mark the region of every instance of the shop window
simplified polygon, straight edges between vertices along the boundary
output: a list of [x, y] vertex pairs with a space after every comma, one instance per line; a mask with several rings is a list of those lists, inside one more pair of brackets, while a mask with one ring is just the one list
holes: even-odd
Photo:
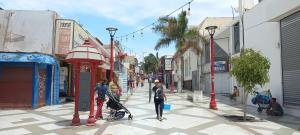
[[205, 63], [210, 63], [210, 45], [206, 45], [205, 48]]

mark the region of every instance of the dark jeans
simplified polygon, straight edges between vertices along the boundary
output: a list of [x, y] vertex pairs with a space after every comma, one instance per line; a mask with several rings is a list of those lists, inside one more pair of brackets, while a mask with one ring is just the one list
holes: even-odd
[[268, 108], [266, 112], [268, 115], [275, 116], [282, 116], [284, 114], [282, 112], [274, 111], [269, 109]]
[[158, 118], [159, 116], [162, 117], [163, 112], [164, 102], [162, 99], [161, 101], [157, 101], [153, 102], [155, 103], [155, 110]]

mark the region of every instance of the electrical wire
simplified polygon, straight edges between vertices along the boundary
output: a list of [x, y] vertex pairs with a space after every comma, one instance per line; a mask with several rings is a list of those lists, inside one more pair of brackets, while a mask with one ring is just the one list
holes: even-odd
[[[137, 33], [139, 33], [140, 32], [142, 36], [143, 34], [143, 30], [152, 26], [154, 26], [158, 21], [159, 23], [159, 19], [158, 19], [152, 23], [149, 24], [143, 27], [142, 28], [130, 33], [126, 34], [116, 37], [117, 39], [121, 39], [126, 38], [126, 42], [128, 38], [128, 36], [133, 35], [133, 39], [134, 38], [134, 34]], [[164, 16], [167, 17], [168, 17], [173, 14], [179, 10], [184, 8], [184, 7], [188, 5], [188, 12], [190, 12], [190, 4], [195, 0], [192, 0], [184, 4], [178, 8], [174, 10], [166, 15]]]

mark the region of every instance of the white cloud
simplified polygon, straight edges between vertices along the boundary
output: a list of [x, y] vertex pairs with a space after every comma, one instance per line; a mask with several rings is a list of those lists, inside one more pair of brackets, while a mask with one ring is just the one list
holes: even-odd
[[[5, 9], [21, 9], [44, 10], [48, 9], [57, 11], [64, 16], [64, 14], [80, 13], [91, 14], [108, 18], [114, 20], [118, 21], [126, 25], [134, 26], [138, 24], [143, 24], [142, 22], [146, 19], [152, 19], [166, 14], [177, 8], [183, 4], [189, 1], [189, 0], [129, 0], [84, 0], [86, 1], [78, 0], [4, 0], [2, 3]], [[193, 25], [198, 24], [207, 16], [231, 16], [231, 5], [237, 5], [237, 0], [195, 0], [191, 5], [191, 10], [190, 23]], [[185, 11], [187, 8], [185, 6]]]

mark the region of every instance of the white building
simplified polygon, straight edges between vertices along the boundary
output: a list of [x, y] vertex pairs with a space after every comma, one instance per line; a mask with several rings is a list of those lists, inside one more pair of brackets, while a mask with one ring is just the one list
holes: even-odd
[[[263, 0], [252, 8], [252, 9], [245, 12], [243, 18], [244, 25], [243, 26], [240, 20], [233, 21], [232, 26], [215, 35], [217, 36], [230, 37], [230, 52], [234, 55], [238, 55], [244, 43], [244, 48], [250, 48], [261, 51], [261, 53], [269, 59], [271, 63], [269, 74], [271, 81], [262, 88], [259, 88], [260, 91], [270, 89], [274, 98], [275, 96], [279, 103], [283, 105], [285, 109], [293, 115], [300, 116], [299, 108], [300, 106], [300, 85], [297, 85], [300, 79], [300, 59], [299, 55], [300, 48], [299, 43], [300, 45], [300, 0]], [[232, 77], [231, 81], [231, 85], [237, 85], [236, 81]], [[250, 101], [247, 102], [251, 105]], [[242, 35], [244, 30], [244, 36]]]
[[[204, 45], [201, 41], [198, 47], [202, 48], [202, 52], [199, 54], [192, 48], [187, 49], [182, 55], [178, 54], [175, 54], [173, 64], [174, 74], [174, 82], [176, 87], [180, 89], [181, 84], [183, 85], [183, 89], [193, 91], [197, 90], [201, 90], [206, 93], [208, 93], [211, 91], [210, 68], [210, 49], [209, 44]], [[216, 93], [229, 93], [229, 89], [228, 83], [224, 83], [224, 79], [229, 80], [229, 74], [226, 68], [226, 64], [228, 60], [228, 46], [219, 46], [217, 43], [215, 49], [216, 50], [215, 57], [216, 57], [215, 61], [216, 65], [223, 66], [222, 72], [221, 70], [217, 71], [215, 76], [217, 82], [215, 83], [216, 87]], [[208, 37], [208, 32], [204, 29], [208, 26], [214, 25], [218, 27], [217, 31], [224, 27], [228, 27], [231, 22], [234, 19], [230, 17], [206, 17], [197, 27], [202, 35]], [[221, 68], [216, 68], [219, 69]]]

